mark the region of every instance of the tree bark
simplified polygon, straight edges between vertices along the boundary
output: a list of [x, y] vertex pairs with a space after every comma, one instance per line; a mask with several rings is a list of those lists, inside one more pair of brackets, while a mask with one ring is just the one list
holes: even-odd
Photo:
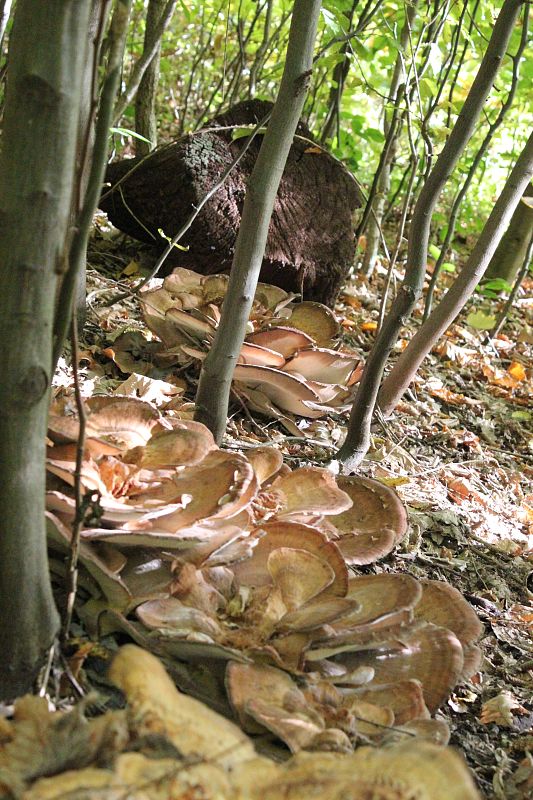
[[[507, 113], [511, 109], [518, 84], [519, 72], [524, 52], [529, 40], [529, 8], [526, 4], [524, 10], [521, 40], [514, 56], [512, 56], [513, 64], [511, 83], [507, 96], [501, 106], [499, 112], [494, 121], [490, 124], [482, 142], [470, 165], [464, 181], [453, 201], [448, 217], [445, 237], [440, 249], [440, 254], [436, 262], [426, 293], [423, 322], [430, 316], [433, 296], [442, 266], [448, 257], [448, 249], [454, 235], [456, 222], [463, 200], [466, 195], [478, 168], [484, 161], [485, 155], [495, 133], [503, 122]], [[521, 253], [522, 258], [527, 247], [527, 234]], [[522, 261], [518, 261], [514, 275], [520, 268]]]
[[[320, 137], [320, 142], [325, 143], [332, 136], [332, 132], [338, 119], [340, 105], [345, 84], [349, 71], [351, 63], [351, 44], [348, 39], [342, 47], [340, 51], [342, 53], [343, 59], [335, 65], [331, 78], [331, 86], [327, 104], [328, 108], [323, 128]], [[350, 9], [345, 12], [347, 24], [346, 26], [348, 31], [352, 29], [353, 18], [358, 4], [358, 0], [352, 0], [352, 5]]]
[[312, 69], [313, 50], [321, 4], [320, 0], [295, 0], [285, 65], [278, 96], [264, 140], [247, 187], [241, 224], [237, 239], [235, 255], [230, 274], [228, 290], [222, 309], [222, 315], [212, 347], [204, 362], [197, 394], [195, 418], [208, 426], [219, 443], [225, 431], [232, 376], [244, 338], [265, 248], [270, 220], [278, 188], [304, 102]]
[[1, 603], [0, 626], [0, 697], [5, 700], [29, 691], [58, 630], [58, 618], [51, 593], [46, 550], [44, 506], [44, 461], [49, 389], [51, 380], [52, 326], [57, 279], [66, 255], [75, 170], [75, 157], [90, 0], [18, 0], [10, 44], [3, 141], [0, 156], [0, 326], [2, 345], [0, 352], [0, 511], [0, 581]]
[[[505, 280], [508, 284], [512, 284], [523, 264], [533, 232], [533, 205], [521, 201], [516, 208], [508, 228], [504, 234], [493, 256], [485, 274], [485, 278], [499, 278]], [[529, 185], [524, 193], [524, 197], [533, 199], [533, 185]]]
[[94, 213], [97, 207], [107, 160], [109, 129], [111, 124], [114, 103], [119, 84], [128, 25], [132, 0], [116, 0], [108, 33], [109, 51], [105, 77], [101, 91], [89, 172], [86, 177], [87, 183], [86, 191], [79, 197], [80, 207], [68, 257], [68, 266], [63, 279], [54, 321], [54, 338], [53, 365], [57, 364], [70, 325], [73, 299], [75, 295], [78, 278], [85, 266], [86, 250]]
[[122, 95], [117, 100], [114, 112], [114, 123], [118, 124], [122, 115], [135, 96], [141, 80], [152, 60], [156, 55], [160, 46], [160, 42], [166, 28], [169, 23], [175, 8], [177, 0], [168, 0], [153, 31], [152, 46], [149, 48], [144, 48], [141, 56], [134, 66], [126, 88]]
[[497, 20], [483, 60], [452, 131], [419, 195], [413, 214], [408, 243], [407, 267], [402, 285], [389, 311], [366, 363], [364, 371], [352, 408], [345, 442], [336, 456], [346, 470], [354, 470], [362, 461], [370, 444], [370, 428], [380, 384], [388, 357], [396, 341], [402, 326], [410, 315], [422, 293], [427, 261], [427, 253], [432, 213], [440, 194], [472, 134], [497, 74], [522, 4], [522, 0], [505, 0]]
[[159, 78], [160, 57], [161, 49], [161, 36], [155, 40], [158, 25], [166, 5], [166, 0], [150, 0], [147, 11], [144, 44], [144, 51], [151, 51], [155, 42], [157, 46], [154, 56], [148, 65], [140, 82], [136, 97], [135, 108], [135, 129], [137, 133], [149, 140], [149, 143], [139, 139], [135, 139], [135, 151], [137, 156], [145, 156], [157, 146], [157, 123], [155, 107], [156, 94]]
[[382, 387], [379, 397], [379, 405], [385, 416], [392, 412], [415, 375], [421, 363], [436, 342], [454, 320], [472, 294], [483, 275], [508, 223], [533, 175], [533, 133], [529, 139], [496, 203], [468, 260], [460, 274], [441, 302], [422, 326], [401, 355]]
[[[384, 214], [386, 201], [390, 189], [391, 175], [391, 168], [395, 154], [400, 131], [399, 125], [394, 138], [390, 144], [377, 181], [373, 213], [369, 218], [366, 233], [366, 246], [362, 263], [362, 270], [366, 276], [371, 276], [374, 270], [378, 253], [380, 241], [380, 230]], [[392, 115], [388, 111], [387, 104], [392, 102], [395, 106], [399, 103], [401, 96], [399, 90], [404, 74], [405, 53], [417, 11], [419, 0], [413, 0], [406, 7], [406, 19], [400, 35], [398, 58], [395, 63], [388, 96], [383, 109], [384, 118], [383, 123], [385, 139], [389, 138]], [[409, 103], [409, 93], [406, 93], [406, 102]]]
[[497, 337], [504, 326], [510, 311], [513, 305], [521, 285], [525, 278], [533, 258], [533, 232], [532, 234], [523, 261], [521, 268], [516, 277], [514, 285], [504, 306], [500, 312], [494, 326], [488, 334], [484, 343], [485, 343]]
[[[83, 198], [87, 189], [93, 152], [96, 109], [98, 104], [97, 88], [99, 55], [105, 28], [105, 22], [109, 5], [109, 0], [92, 0], [91, 10], [88, 27], [88, 44], [87, 57], [85, 61], [79, 122], [76, 159], [78, 174], [77, 184], [79, 189], [78, 197], [74, 199], [75, 206], [72, 211], [74, 223], [83, 203]], [[84, 252], [83, 261], [77, 277], [76, 292], [76, 317], [80, 334], [84, 326], [86, 314], [86, 256]]]

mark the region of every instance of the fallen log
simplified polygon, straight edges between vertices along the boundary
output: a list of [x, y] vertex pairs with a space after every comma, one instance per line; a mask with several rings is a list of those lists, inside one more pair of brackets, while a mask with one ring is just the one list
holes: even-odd
[[[259, 280], [302, 294], [303, 298], [333, 304], [354, 257], [354, 213], [361, 203], [359, 191], [353, 177], [335, 158], [315, 145], [306, 126], [301, 124], [290, 153], [277, 196]], [[176, 233], [242, 149], [243, 138], [234, 138], [234, 127], [257, 124], [272, 106], [264, 101], [246, 101], [213, 119], [203, 130], [185, 136], [155, 151], [147, 157], [123, 160], [109, 164], [106, 175], [106, 185], [100, 205], [115, 226], [137, 239], [152, 244], [161, 252]], [[228, 272], [231, 266], [237, 232], [239, 228], [247, 181], [262, 142], [259, 135], [223, 185], [205, 205], [180, 243], [186, 250], [176, 249], [163, 265], [163, 275], [177, 266], [187, 267], [202, 274]]]

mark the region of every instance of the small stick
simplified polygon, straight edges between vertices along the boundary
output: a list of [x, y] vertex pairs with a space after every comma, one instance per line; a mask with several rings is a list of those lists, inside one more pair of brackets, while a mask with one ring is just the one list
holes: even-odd
[[75, 514], [72, 526], [71, 546], [67, 576], [68, 592], [65, 618], [60, 639], [64, 643], [68, 637], [71, 624], [77, 589], [78, 575], [78, 563], [80, 547], [80, 536], [84, 518], [83, 488], [81, 480], [81, 474], [84, 456], [87, 416], [81, 392], [78, 370], [79, 350], [77, 323], [76, 306], [74, 301], [71, 326], [72, 362], [76, 404], [79, 421], [79, 429], [76, 452], [76, 464], [74, 478]]

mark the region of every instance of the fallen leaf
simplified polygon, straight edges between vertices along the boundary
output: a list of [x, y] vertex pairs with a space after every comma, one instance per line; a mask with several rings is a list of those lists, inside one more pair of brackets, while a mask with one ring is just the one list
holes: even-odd
[[518, 381], [523, 381], [526, 376], [526, 371], [523, 365], [519, 362], [513, 361], [507, 370], [514, 379]]
[[483, 724], [495, 723], [501, 727], [514, 727], [514, 719], [513, 712], [520, 714], [528, 714], [527, 710], [522, 707], [510, 691], [504, 691], [483, 704], [479, 721]]

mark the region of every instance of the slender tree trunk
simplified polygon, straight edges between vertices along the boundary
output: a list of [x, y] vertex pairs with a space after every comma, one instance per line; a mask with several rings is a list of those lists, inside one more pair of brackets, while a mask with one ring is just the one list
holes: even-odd
[[379, 396], [379, 404], [383, 414], [388, 415], [392, 412], [415, 375], [420, 365], [433, 346], [446, 330], [464, 306], [482, 277], [509, 221], [533, 175], [533, 133], [529, 139], [496, 203], [468, 260], [460, 274], [441, 302], [422, 326], [400, 357], [384, 383]]
[[262, 263], [270, 220], [279, 184], [302, 110], [311, 73], [314, 44], [321, 4], [320, 0], [295, 0], [284, 71], [277, 99], [258, 157], [248, 184], [233, 264], [231, 269], [228, 290], [222, 309], [222, 315], [212, 347], [204, 362], [197, 394], [195, 418], [208, 426], [219, 443], [225, 431], [232, 375], [241, 349]]
[[146, 155], [157, 145], [157, 123], [155, 105], [157, 88], [159, 79], [161, 46], [161, 35], [157, 40], [158, 26], [166, 6], [166, 0], [150, 0], [147, 11], [144, 44], [144, 51], [151, 51], [155, 42], [156, 48], [154, 56], [148, 65], [140, 82], [136, 97], [135, 108], [135, 129], [137, 133], [149, 140], [150, 144], [139, 139], [135, 139], [135, 150], [137, 155]]
[[516, 277], [514, 285], [504, 306], [500, 313], [494, 326], [489, 333], [484, 343], [496, 338], [504, 326], [511, 308], [513, 305], [521, 285], [525, 278], [533, 259], [533, 232], [532, 234], [523, 261], [522, 265]]
[[[105, 29], [105, 22], [110, 4], [109, 0], [92, 0], [88, 29], [88, 49], [84, 67], [77, 146], [76, 160], [78, 175], [77, 185], [79, 190], [78, 197], [74, 199], [74, 207], [72, 211], [74, 222], [81, 208], [88, 183], [94, 143], [94, 131], [96, 111], [98, 103], [98, 66], [100, 50]], [[77, 278], [76, 293], [76, 313], [77, 323], [80, 333], [84, 326], [86, 311], [86, 256], [84, 252], [83, 261]]]
[[421, 295], [426, 269], [428, 243], [433, 210], [443, 188], [472, 134], [498, 71], [522, 4], [522, 0], [505, 0], [496, 23], [484, 57], [455, 125], [435, 165], [421, 191], [414, 209], [409, 236], [407, 264], [404, 280], [385, 320], [367, 361], [350, 416], [346, 439], [337, 456], [346, 470], [353, 470], [360, 464], [370, 445], [370, 428], [379, 388], [387, 360], [402, 326], [411, 313]]
[[529, 202], [520, 202], [516, 208], [508, 228], [494, 254], [485, 274], [485, 278], [501, 278], [511, 285], [524, 262], [533, 231], [533, 185], [529, 185], [524, 193], [524, 198], [530, 198]]
[[[391, 167], [395, 155], [400, 129], [398, 125], [394, 138], [389, 147], [378, 178], [374, 202], [374, 213], [369, 217], [366, 233], [366, 246], [362, 264], [362, 271], [368, 276], [372, 275], [375, 267], [380, 241], [380, 230], [384, 214], [386, 201], [390, 188]], [[396, 106], [399, 102], [401, 97], [399, 90], [404, 74], [405, 54], [417, 11], [419, 0], [413, 0], [407, 7], [405, 23], [400, 35], [399, 50], [392, 77], [387, 102]], [[384, 128], [385, 140], [389, 138], [391, 115], [386, 104], [384, 110]], [[409, 93], [405, 93], [407, 102], [409, 102]]]
[[[336, 64], [333, 70], [331, 81], [331, 88], [329, 93], [327, 114], [321, 134], [320, 140], [323, 144], [331, 137], [338, 118], [344, 87], [350, 68], [351, 44], [348, 40], [341, 48], [342, 60]], [[345, 12], [347, 24], [347, 31], [351, 30], [354, 16], [358, 4], [358, 0], [352, 0], [351, 8]]]
[[[473, 159], [465, 179], [452, 204], [447, 221], [447, 228], [444, 240], [430, 280], [426, 295], [423, 322], [427, 319], [431, 313], [432, 301], [434, 292], [442, 266], [448, 256], [448, 249], [454, 235], [456, 222], [463, 200], [467, 193], [478, 168], [482, 164], [487, 150], [495, 133], [503, 122], [508, 111], [512, 106], [518, 83], [520, 67], [524, 51], [529, 41], [529, 8], [527, 4], [524, 8], [524, 15], [521, 40], [513, 59], [513, 69], [511, 83], [507, 96], [501, 107], [496, 119], [491, 123], [478, 150]], [[526, 240], [523, 246], [513, 277], [520, 268], [523, 255], [527, 246], [528, 235], [526, 231]]]
[[68, 261], [62, 282], [54, 320], [54, 336], [53, 365], [57, 364], [66, 337], [69, 330], [78, 277], [82, 273], [85, 263], [87, 244], [93, 217], [100, 195], [107, 159], [109, 132], [122, 67], [125, 43], [132, 0], [116, 0], [108, 33], [108, 52], [105, 78], [101, 89], [97, 119], [94, 132], [94, 139], [90, 169], [86, 177], [86, 192], [81, 192], [78, 188], [77, 205], [79, 211], [68, 257]]
[[0, 325], [2, 345], [0, 349], [0, 505], [0, 651], [0, 696], [6, 700], [29, 690], [57, 633], [58, 619], [51, 592], [46, 551], [44, 504], [44, 471], [45, 443], [52, 356], [52, 326], [57, 275], [67, 254], [68, 232], [75, 172], [75, 157], [90, 0], [18, 0], [10, 45], [3, 139], [0, 157]]
[[133, 68], [125, 90], [117, 100], [114, 112], [114, 121], [116, 125], [119, 122], [122, 115], [135, 96], [141, 81], [146, 71], [153, 59], [160, 50], [160, 45], [161, 39], [172, 16], [177, 2], [177, 0], [167, 0], [167, 1], [152, 32], [151, 48], [144, 48], [141, 56], [135, 64]]

